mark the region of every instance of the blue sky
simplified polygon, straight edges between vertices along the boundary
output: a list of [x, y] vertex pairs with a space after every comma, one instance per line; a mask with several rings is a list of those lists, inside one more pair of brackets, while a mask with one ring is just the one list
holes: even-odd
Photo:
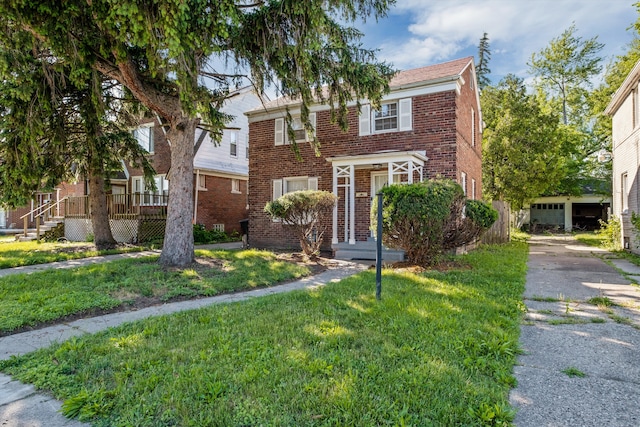
[[390, 62], [398, 69], [410, 69], [467, 56], [476, 56], [478, 43], [484, 32], [488, 32], [491, 54], [491, 79], [494, 84], [507, 74], [512, 73], [528, 79], [527, 63], [532, 54], [546, 47], [553, 38], [560, 36], [564, 30], [575, 24], [578, 36], [587, 39], [597, 36], [598, 41], [606, 45], [601, 53], [605, 65], [616, 55], [623, 53], [632, 37], [632, 31], [627, 29], [636, 21], [638, 15], [632, 0], [402, 0], [397, 0], [396, 6], [390, 11], [387, 17], [376, 22], [371, 20], [357, 27], [366, 34], [363, 40], [365, 47], [379, 49], [378, 58]]

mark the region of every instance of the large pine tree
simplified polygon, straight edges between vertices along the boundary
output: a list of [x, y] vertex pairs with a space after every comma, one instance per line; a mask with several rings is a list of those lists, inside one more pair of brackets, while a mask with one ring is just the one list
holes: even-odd
[[218, 109], [229, 90], [240, 78], [248, 76], [257, 88], [263, 89], [269, 81], [277, 81], [283, 94], [299, 99], [302, 104], [302, 119], [309, 128], [308, 105], [317, 98], [329, 104], [339, 125], [346, 126], [347, 103], [354, 99], [366, 98], [378, 103], [394, 71], [387, 64], [377, 62], [373, 52], [359, 47], [360, 32], [343, 24], [372, 16], [377, 18], [385, 13], [394, 0], [166, 0], [159, 2], [92, 0], [70, 0], [44, 3], [30, 0], [5, 0], [0, 5], [0, 18], [31, 32], [48, 45], [56, 55], [67, 57], [75, 73], [87, 73], [96, 70], [124, 85], [143, 104], [162, 118], [171, 149], [170, 193], [165, 241], [160, 261], [165, 265], [184, 266], [193, 262], [193, 144], [196, 128], [202, 116], [215, 135], [220, 133], [226, 118]]

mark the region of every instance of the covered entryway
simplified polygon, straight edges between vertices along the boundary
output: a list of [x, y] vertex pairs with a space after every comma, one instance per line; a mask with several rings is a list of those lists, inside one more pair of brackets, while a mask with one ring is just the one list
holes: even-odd
[[[326, 158], [332, 164], [333, 170], [332, 183], [333, 193], [339, 198], [334, 208], [332, 220], [332, 246], [336, 252], [334, 256], [339, 257], [337, 248], [341, 249], [346, 255], [342, 258], [351, 259], [358, 256], [353, 252], [361, 250], [375, 251], [375, 243], [372, 239], [369, 229], [370, 225], [370, 208], [376, 193], [389, 182], [400, 183], [422, 182], [424, 178], [424, 165], [427, 158], [424, 151], [390, 151], [357, 156], [347, 156]], [[371, 254], [366, 255], [359, 253], [361, 259], [370, 259]]]

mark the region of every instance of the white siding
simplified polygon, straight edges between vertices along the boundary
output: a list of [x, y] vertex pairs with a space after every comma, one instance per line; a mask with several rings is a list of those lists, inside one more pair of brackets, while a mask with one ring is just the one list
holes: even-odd
[[[230, 131], [225, 131], [220, 143], [217, 147], [211, 139], [209, 133], [204, 139], [194, 160], [194, 168], [225, 173], [248, 175], [248, 160], [245, 155], [247, 143], [250, 143], [249, 138], [248, 119], [244, 112], [262, 105], [260, 99], [250, 90], [246, 90], [238, 95], [231, 97], [224, 106], [223, 111], [235, 117], [227, 125], [230, 129], [234, 127], [238, 134], [237, 143], [237, 151], [238, 155], [234, 157], [230, 156]], [[196, 130], [196, 141], [200, 135], [200, 131]]]

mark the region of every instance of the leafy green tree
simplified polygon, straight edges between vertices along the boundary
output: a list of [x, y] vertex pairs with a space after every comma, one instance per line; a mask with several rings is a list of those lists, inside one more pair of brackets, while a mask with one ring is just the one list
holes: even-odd
[[550, 111], [561, 112], [563, 127], [562, 149], [565, 154], [565, 175], [556, 185], [548, 188], [544, 193], [550, 195], [560, 194], [581, 195], [585, 186], [593, 186], [594, 179], [605, 177], [597, 160], [597, 152], [602, 146], [594, 132], [593, 121], [589, 113], [588, 103], [593, 80], [602, 70], [600, 52], [603, 46], [596, 38], [584, 39], [576, 35], [577, 29], [573, 24], [558, 37], [551, 40], [548, 46], [537, 53], [533, 54], [529, 65], [531, 74], [535, 77], [534, 84], [538, 98], [544, 108]]
[[525, 203], [538, 197], [548, 189], [557, 185], [566, 174], [567, 163], [563, 146], [564, 134], [557, 114], [543, 111], [534, 96], [528, 94], [523, 80], [513, 75], [508, 75], [495, 87], [486, 87], [481, 98], [483, 116], [486, 126], [483, 136], [483, 194], [490, 199], [508, 201], [514, 211], [519, 211]]
[[275, 200], [268, 202], [264, 209], [272, 218], [280, 220], [285, 227], [292, 227], [294, 234], [299, 240], [303, 253], [308, 256], [314, 256], [319, 254], [327, 224], [326, 220], [332, 211], [336, 201], [336, 196], [330, 192], [313, 190], [305, 190], [288, 193]]
[[279, 82], [283, 94], [301, 101], [301, 120], [307, 129], [311, 128], [308, 105], [317, 100], [327, 103], [336, 122], [347, 128], [347, 104], [354, 99], [369, 98], [375, 105], [387, 89], [393, 70], [386, 64], [377, 62], [373, 51], [363, 49], [358, 42], [362, 33], [343, 24], [372, 16], [376, 18], [385, 14], [393, 0], [167, 0], [160, 2], [93, 0], [70, 0], [44, 3], [30, 0], [8, 0], [0, 3], [0, 18], [30, 31], [49, 46], [56, 55], [68, 58], [74, 74], [86, 74], [96, 70], [127, 87], [133, 96], [162, 119], [171, 148], [170, 192], [165, 240], [160, 262], [165, 265], [184, 266], [193, 262], [193, 140], [201, 117], [214, 136], [220, 135], [228, 117], [219, 111], [230, 88], [248, 75], [260, 91], [271, 81]]
[[601, 72], [602, 68], [601, 64], [602, 58], [598, 56], [604, 45], [598, 42], [596, 37], [584, 40], [576, 34], [577, 30], [574, 23], [558, 37], [551, 40], [548, 46], [533, 54], [529, 63], [530, 72], [535, 78], [535, 84], [552, 105], [559, 105], [562, 115], [562, 120], [565, 125], [572, 124], [583, 127], [585, 114], [583, 107], [591, 85], [591, 80]]
[[[28, 33], [14, 28], [6, 28], [0, 39], [0, 156], [3, 160], [0, 164], [0, 201], [11, 206], [24, 205], [36, 192], [50, 189], [64, 181], [87, 178], [89, 183], [89, 197], [95, 245], [100, 249], [112, 248], [116, 243], [110, 231], [105, 190], [105, 183], [114, 172], [121, 168], [121, 159], [130, 160], [152, 177], [153, 170], [144, 153], [129, 132], [121, 130], [116, 121], [106, 119], [106, 110], [112, 103], [107, 95], [111, 89], [98, 72], [70, 79], [68, 66]], [[104, 88], [102, 92], [91, 90], [93, 85]]]
[[480, 89], [482, 89], [487, 86], [491, 84], [489, 76], [491, 72], [488, 66], [488, 64], [491, 58], [491, 54], [489, 41], [488, 34], [485, 32], [480, 40], [478, 48], [478, 61], [476, 71], [478, 81], [478, 85]]

